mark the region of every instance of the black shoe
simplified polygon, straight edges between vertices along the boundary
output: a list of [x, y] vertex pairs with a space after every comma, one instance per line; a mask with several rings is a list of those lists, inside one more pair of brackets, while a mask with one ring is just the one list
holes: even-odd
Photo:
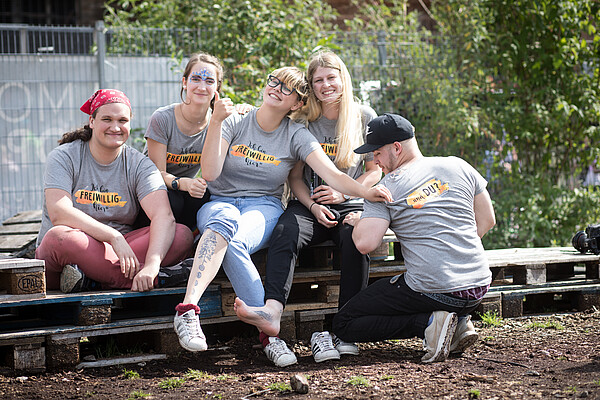
[[173, 287], [183, 287], [187, 285], [188, 280], [193, 264], [193, 258], [188, 258], [175, 265], [166, 267], [161, 267], [158, 276], [158, 287], [164, 288]]
[[87, 291], [100, 290], [101, 288], [99, 283], [85, 276], [85, 274], [74, 264], [68, 264], [63, 267], [60, 278], [60, 290], [64, 293], [73, 293]]

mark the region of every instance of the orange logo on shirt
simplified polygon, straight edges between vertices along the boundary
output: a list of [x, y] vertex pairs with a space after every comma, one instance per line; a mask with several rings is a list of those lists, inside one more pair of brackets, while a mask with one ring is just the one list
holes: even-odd
[[252, 149], [245, 145], [239, 144], [241, 145], [236, 145], [231, 148], [231, 154], [234, 156], [246, 158], [257, 162], [279, 165], [281, 161], [276, 159], [275, 156], [269, 155]]
[[196, 165], [200, 164], [201, 158], [201, 153], [179, 154], [173, 154], [167, 152], [166, 163], [169, 164], [179, 164]]
[[325, 153], [329, 156], [335, 157], [337, 154], [337, 143], [320, 143]]
[[433, 200], [449, 189], [449, 184], [442, 184], [440, 180], [433, 178], [422, 185], [416, 190], [407, 197], [407, 204], [415, 208], [421, 208], [428, 202]]
[[75, 194], [76, 202], [80, 204], [97, 204], [110, 207], [115, 206], [123, 207], [128, 201], [121, 201], [121, 197], [118, 193], [110, 192], [104, 192], [85, 190], [78, 190]]

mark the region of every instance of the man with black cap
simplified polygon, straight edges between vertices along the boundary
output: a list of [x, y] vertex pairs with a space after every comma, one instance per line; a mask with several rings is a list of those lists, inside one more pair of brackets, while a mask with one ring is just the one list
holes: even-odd
[[374, 162], [380, 166], [386, 175], [380, 183], [391, 190], [393, 201], [388, 203], [365, 202], [363, 214], [354, 216], [353, 239], [358, 250], [364, 254], [378, 247], [387, 229], [391, 228], [401, 243], [406, 272], [391, 279], [381, 279], [356, 295], [340, 309], [333, 321], [333, 331], [342, 340], [350, 342], [364, 342], [415, 337], [423, 337], [425, 354], [421, 362], [436, 362], [445, 360], [450, 352], [461, 352], [475, 343], [478, 337], [468, 315], [481, 301], [491, 282], [491, 274], [480, 238], [495, 225], [494, 210], [486, 188], [487, 182], [475, 169], [462, 159], [455, 157], [424, 157], [419, 150], [413, 125], [403, 117], [393, 114], [385, 114], [374, 119], [368, 124], [369, 130], [365, 144], [355, 149], [356, 153], [374, 152]]

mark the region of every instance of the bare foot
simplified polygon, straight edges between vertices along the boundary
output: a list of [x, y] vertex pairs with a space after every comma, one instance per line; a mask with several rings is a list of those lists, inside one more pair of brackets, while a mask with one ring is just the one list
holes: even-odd
[[241, 320], [247, 323], [255, 326], [261, 331], [270, 336], [276, 336], [279, 334], [280, 326], [280, 320], [283, 309], [283, 305], [277, 301], [271, 300], [267, 300], [267, 304], [262, 307], [253, 307], [246, 305], [246, 303], [239, 298], [236, 298], [234, 304], [234, 309], [238, 317]]

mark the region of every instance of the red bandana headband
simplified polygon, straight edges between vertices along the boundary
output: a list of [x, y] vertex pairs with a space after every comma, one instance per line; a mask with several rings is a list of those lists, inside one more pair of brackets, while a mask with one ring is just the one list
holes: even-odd
[[122, 103], [126, 105], [131, 109], [131, 105], [129, 100], [126, 95], [122, 92], [118, 90], [114, 89], [100, 89], [95, 92], [80, 108], [81, 111], [91, 116], [100, 106], [111, 103]]

